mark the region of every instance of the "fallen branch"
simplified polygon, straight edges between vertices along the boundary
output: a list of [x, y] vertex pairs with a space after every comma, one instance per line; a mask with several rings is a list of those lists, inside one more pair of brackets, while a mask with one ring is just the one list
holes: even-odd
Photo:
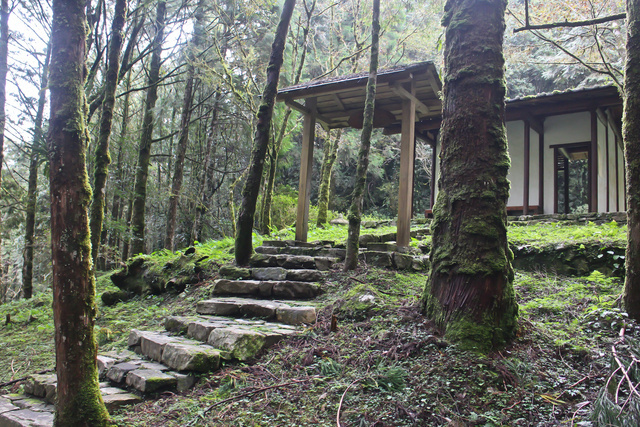
[[614, 15], [608, 16], [587, 20], [579, 21], [569, 21], [552, 23], [548, 24], [532, 25], [526, 25], [522, 27], [514, 29], [514, 33], [530, 30], [550, 29], [564, 27], [578, 27], [594, 25], [613, 21], [626, 19], [626, 13], [622, 13]]
[[[295, 384], [304, 383], [310, 380], [296, 380], [289, 382], [262, 388], [248, 392], [229, 398], [216, 402], [205, 408], [203, 412], [197, 415], [201, 418], [211, 410], [216, 407], [232, 401], [273, 389], [279, 388]], [[188, 426], [192, 426], [197, 421], [197, 417], [185, 425]]]
[[337, 426], [337, 427], [341, 427], [340, 420], [340, 414], [343, 401], [348, 391], [353, 385], [361, 380], [362, 379], [356, 379], [348, 386], [342, 395], [339, 404], [336, 418]]
[[[16, 383], [27, 380], [30, 377], [26, 376], [18, 379], [16, 379], [3, 383], [0, 384], [0, 388], [15, 384]], [[48, 369], [36, 373], [36, 375], [46, 374], [47, 373], [52, 372], [56, 369]]]

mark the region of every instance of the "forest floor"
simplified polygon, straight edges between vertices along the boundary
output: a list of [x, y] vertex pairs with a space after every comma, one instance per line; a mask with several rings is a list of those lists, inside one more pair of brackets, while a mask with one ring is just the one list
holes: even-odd
[[[202, 376], [194, 389], [180, 394], [166, 393], [136, 406], [122, 408], [113, 417], [119, 426], [440, 426], [567, 426], [638, 425], [640, 399], [630, 394], [630, 384], [637, 384], [640, 347], [635, 341], [640, 330], [620, 309], [623, 281], [595, 272], [585, 277], [562, 277], [549, 272], [516, 272], [515, 286], [520, 310], [518, 337], [510, 346], [487, 355], [463, 351], [442, 339], [437, 329], [420, 314], [420, 298], [426, 279], [426, 273], [408, 273], [364, 267], [349, 273], [333, 271], [326, 282], [318, 322], [299, 336], [284, 341], [266, 351], [250, 364], [232, 364], [215, 373]], [[0, 327], [0, 383], [54, 367], [50, 291], [44, 291], [29, 301], [17, 301], [0, 306], [1, 320], [11, 315], [11, 322]], [[125, 348], [129, 328], [158, 327], [167, 314], [192, 314], [196, 302], [207, 296], [207, 282], [192, 286], [180, 295], [168, 294], [137, 299], [111, 307], [100, 306], [96, 329], [101, 350]], [[561, 239], [596, 239], [624, 241], [624, 228], [607, 225], [561, 229]], [[376, 294], [376, 305], [362, 309], [347, 302], [355, 287], [366, 286]], [[509, 231], [516, 238], [539, 235], [544, 228]], [[108, 287], [107, 275], [98, 280], [98, 293]], [[331, 332], [331, 316], [337, 315], [337, 331]], [[231, 257], [226, 250], [217, 261], [226, 262]], [[1, 388], [5, 392], [18, 388], [18, 384]], [[541, 241], [555, 239], [550, 231]]]

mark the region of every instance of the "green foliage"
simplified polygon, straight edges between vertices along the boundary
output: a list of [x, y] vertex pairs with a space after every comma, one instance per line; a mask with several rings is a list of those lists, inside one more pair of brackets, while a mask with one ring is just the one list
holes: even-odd
[[530, 225], [524, 225], [520, 223], [511, 223], [508, 228], [508, 239], [511, 244], [518, 245], [537, 245], [535, 246], [564, 244], [569, 242], [576, 243], [588, 243], [597, 242], [603, 245], [608, 244], [618, 244], [624, 246], [626, 242], [626, 238], [627, 226], [612, 222], [599, 225], [590, 222], [583, 225], [579, 225], [572, 223], [559, 222], [553, 223], [541, 223]]

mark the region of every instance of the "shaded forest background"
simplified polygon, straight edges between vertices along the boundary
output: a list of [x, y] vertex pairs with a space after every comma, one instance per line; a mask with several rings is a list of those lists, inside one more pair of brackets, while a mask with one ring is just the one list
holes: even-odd
[[[186, 88], [193, 69], [193, 88], [181, 191], [177, 200], [175, 246], [183, 247], [196, 242], [233, 236], [234, 219], [250, 155], [252, 139], [274, 29], [282, 2], [271, 0], [169, 0], [167, 6], [150, 160], [145, 213], [145, 251], [163, 250], [180, 140]], [[37, 127], [39, 105], [46, 100], [46, 69], [50, 31], [49, 4], [34, 0], [23, 0], [10, 4], [6, 139], [0, 198], [3, 276], [0, 302], [17, 297], [22, 291], [25, 242], [29, 241], [28, 211], [34, 209], [33, 280], [36, 291], [47, 286], [50, 268], [48, 164], [44, 139], [47, 129], [46, 112], [41, 131]], [[516, 0], [508, 5], [506, 41], [508, 96], [513, 98], [583, 86], [618, 83], [622, 80], [625, 31], [623, 20], [591, 27], [513, 33], [524, 21], [524, 1]], [[131, 1], [125, 27], [122, 58], [111, 136], [111, 163], [106, 189], [105, 219], [98, 260], [100, 270], [118, 266], [130, 253], [131, 226], [134, 191], [156, 21], [156, 2]], [[287, 43], [280, 87], [307, 80], [367, 71], [370, 36], [370, 0], [304, 0], [296, 8]], [[380, 69], [430, 59], [441, 69], [443, 32], [440, 22], [445, 0], [385, 0], [381, 12]], [[274, 114], [273, 145], [268, 154], [266, 172], [275, 171], [270, 228], [279, 229], [295, 222], [302, 120], [279, 103]], [[114, 1], [99, 0], [87, 3], [90, 25], [85, 92], [89, 111], [88, 175], [93, 176], [95, 146], [98, 136]], [[399, 157], [399, 138], [374, 132], [363, 213], [376, 217], [395, 217], [397, 208]], [[359, 131], [344, 131], [339, 134], [337, 157], [333, 171], [329, 207], [334, 214], [347, 211], [356, 170]], [[601, 1], [571, 0], [567, 2], [533, 1], [530, 12], [533, 22], [587, 19], [624, 12], [624, 3], [616, 0]], [[414, 197], [416, 216], [429, 207], [431, 159], [430, 147], [418, 140]], [[311, 202], [317, 204], [320, 172], [327, 146], [338, 138], [337, 132], [327, 133], [319, 127], [317, 132]], [[263, 178], [262, 201], [269, 179]], [[261, 200], [257, 217], [262, 222]]]

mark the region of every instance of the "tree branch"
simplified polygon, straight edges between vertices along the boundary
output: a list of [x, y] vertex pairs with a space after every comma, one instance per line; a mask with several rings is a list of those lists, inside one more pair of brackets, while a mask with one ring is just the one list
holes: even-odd
[[618, 20], [622, 20], [626, 19], [626, 13], [621, 13], [614, 15], [608, 16], [587, 20], [579, 21], [563, 22], [559, 22], [547, 24], [533, 25], [528, 25], [528, 13], [527, 16], [527, 21], [525, 26], [518, 28], [514, 29], [514, 34], [523, 31], [532, 30], [549, 29], [565, 27], [577, 27], [595, 25], [599, 24]]

